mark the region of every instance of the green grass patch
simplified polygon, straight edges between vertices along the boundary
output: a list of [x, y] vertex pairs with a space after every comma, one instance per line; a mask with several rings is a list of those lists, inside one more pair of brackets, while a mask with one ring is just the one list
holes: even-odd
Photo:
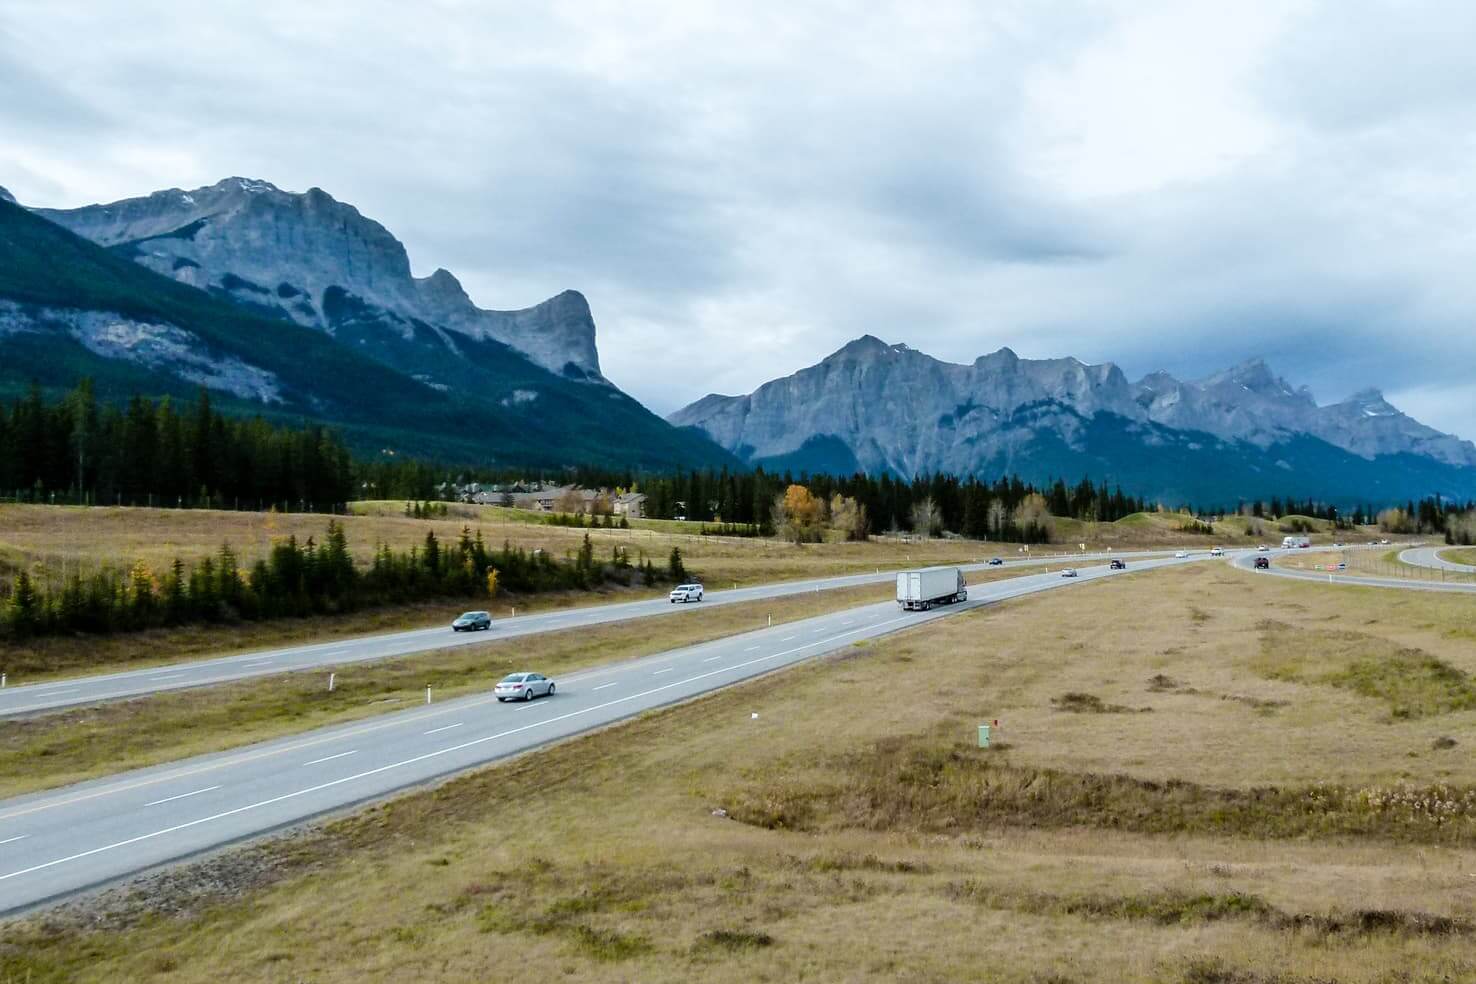
[[1348, 631], [1298, 628], [1268, 619], [1260, 625], [1260, 652], [1252, 667], [1267, 678], [1305, 684], [1337, 687], [1385, 703], [1395, 719], [1413, 719], [1476, 708], [1476, 684], [1469, 674], [1419, 649], [1400, 646], [1384, 638]]

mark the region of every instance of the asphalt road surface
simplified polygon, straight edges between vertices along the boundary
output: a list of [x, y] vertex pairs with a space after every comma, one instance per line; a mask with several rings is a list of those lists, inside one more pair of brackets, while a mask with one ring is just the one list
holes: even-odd
[[[151, 667], [114, 673], [53, 679], [41, 684], [17, 686], [13, 677], [0, 693], [0, 717], [25, 715], [173, 690], [179, 690], [278, 674], [388, 658], [526, 636], [558, 630], [699, 610], [703, 607], [774, 599], [812, 592], [892, 582], [897, 571], [892, 571], [778, 583], [707, 592], [702, 603], [672, 604], [663, 598], [561, 610], [494, 621], [490, 631], [458, 633], [442, 627], [368, 636]], [[1005, 568], [1106, 558], [1107, 554], [1084, 554], [1077, 556], [1006, 560]], [[1163, 551], [1112, 554], [1126, 558], [1162, 555]], [[962, 565], [968, 571], [991, 569], [985, 564]], [[448, 608], [447, 623], [457, 613]]]
[[[1257, 574], [1330, 584], [1458, 593], [1476, 594], [1476, 583], [1466, 583], [1431, 581], [1418, 581], [1402, 578], [1349, 575], [1344, 572], [1320, 572], [1289, 569], [1273, 563], [1269, 570], [1255, 571]], [[1253, 566], [1255, 554], [1241, 554], [1233, 560], [1235, 566], [1245, 570], [1254, 570]], [[1273, 550], [1272, 555], [1295, 554], [1297, 550]], [[1346, 549], [1367, 549], [1373, 545]]]
[[1440, 547], [1419, 547], [1403, 550], [1398, 557], [1403, 563], [1418, 566], [1464, 573], [1476, 573], [1476, 565], [1469, 565], [1443, 559], [1439, 555], [1440, 551], [1448, 548]]
[[904, 613], [891, 601], [863, 606], [558, 678], [557, 695], [528, 703], [499, 704], [489, 695], [468, 697], [32, 795], [0, 803], [0, 912], [12, 912], [363, 802], [730, 685], [879, 636], [1014, 597], [1084, 584], [1101, 578], [1205, 560], [1204, 551], [1185, 559], [1136, 560], [1123, 572], [1111, 572], [1105, 565], [1081, 569], [1077, 579], [1044, 572], [973, 586], [967, 602], [923, 612]]

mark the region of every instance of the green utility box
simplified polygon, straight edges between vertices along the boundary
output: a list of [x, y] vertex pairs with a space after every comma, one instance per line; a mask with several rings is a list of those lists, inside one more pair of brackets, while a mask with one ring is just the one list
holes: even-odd
[[991, 725], [987, 724], [980, 724], [978, 727], [978, 747], [982, 748], [986, 748], [990, 746]]

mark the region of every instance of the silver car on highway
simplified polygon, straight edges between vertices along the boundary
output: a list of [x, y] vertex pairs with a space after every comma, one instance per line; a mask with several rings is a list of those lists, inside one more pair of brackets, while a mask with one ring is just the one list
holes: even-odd
[[530, 701], [539, 696], [553, 696], [556, 689], [555, 682], [537, 673], [527, 672], [509, 674], [497, 683], [494, 689], [494, 693], [499, 702], [514, 700]]

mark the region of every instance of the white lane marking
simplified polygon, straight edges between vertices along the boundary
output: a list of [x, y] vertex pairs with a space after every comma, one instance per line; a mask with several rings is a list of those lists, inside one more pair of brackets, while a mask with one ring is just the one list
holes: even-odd
[[6, 839], [0, 840], [0, 845], [8, 844], [17, 841], [24, 839], [30, 835], [18, 835]]
[[750, 652], [758, 650], [761, 647], [757, 646], [753, 646], [745, 648], [744, 652]]
[[[709, 662], [716, 661], [722, 659], [721, 655], [709, 657], [704, 659], [703, 662]], [[757, 648], [756, 646], [751, 648]], [[752, 651], [750, 650], [744, 650], [747, 651]]]
[[178, 671], [175, 672], [151, 676], [147, 679], [154, 680], [163, 680], [185, 675], [187, 671]]
[[605, 689], [611, 687], [617, 686], [619, 684], [616, 682], [611, 682], [592, 688], [593, 691], [597, 691]]
[[81, 687], [70, 687], [52, 690], [40, 691], [35, 692], [37, 696], [52, 696], [60, 694], [76, 692]]
[[264, 659], [241, 664], [246, 667], [256, 667], [266, 665], [272, 663], [273, 659]]
[[221, 788], [220, 784], [173, 796], [163, 798], [145, 804], [146, 807], [149, 806], [159, 805], [190, 797]]
[[785, 637], [779, 641], [784, 642], [791, 641], [797, 637], [795, 636], [791, 636], [789, 637]]
[[664, 673], [671, 672], [677, 668], [673, 666], [669, 666], [664, 668], [653, 671], [653, 675], [656, 675]]
[[[183, 823], [0, 875], [0, 882], [180, 831], [379, 774], [459, 751], [526, 731], [636, 700], [720, 674], [791, 655], [854, 633], [854, 631], [792, 649], [756, 658], [745, 663], [711, 671], [593, 706], [479, 738], [358, 773]], [[905, 617], [892, 622], [908, 621]]]
[[463, 723], [459, 722], [440, 727], [424, 732], [423, 734], [428, 736], [456, 728], [461, 727]]
[[319, 764], [355, 754], [356, 750], [350, 750], [310, 761], [302, 764], [304, 767]]

